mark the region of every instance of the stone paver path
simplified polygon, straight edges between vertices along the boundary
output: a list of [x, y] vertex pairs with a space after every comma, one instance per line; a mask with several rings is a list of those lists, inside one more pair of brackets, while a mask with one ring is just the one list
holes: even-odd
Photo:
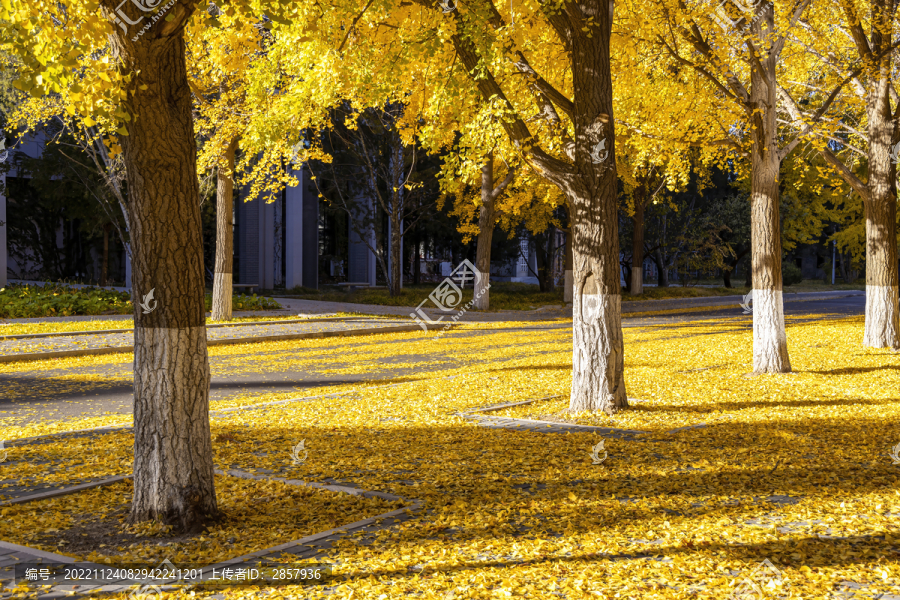
[[[359, 496], [405, 502], [407, 506], [277, 546], [233, 558], [203, 568], [203, 580], [213, 580], [213, 568], [220, 573], [224, 569], [250, 568], [297, 562], [320, 557], [341, 538], [362, 534], [372, 534], [410, 519], [423, 508], [421, 502], [382, 492], [363, 490], [353, 486], [312, 482], [254, 474], [233, 468], [225, 470], [216, 469], [216, 474], [259, 480], [277, 480], [290, 485], [306, 486]], [[25, 594], [12, 591], [16, 564], [32, 563], [53, 564], [71, 564], [75, 562], [72, 558], [6, 542], [0, 541], [0, 600], [26, 597], [44, 600], [67, 597], [85, 597], [103, 593], [117, 593], [136, 591], [171, 590], [184, 585], [165, 585], [165, 584], [137, 586], [136, 582], [128, 580], [111, 581], [104, 585], [94, 584], [41, 586], [34, 583]], [[45, 486], [17, 486], [12, 498], [0, 503], [0, 506], [43, 499], [80, 491], [85, 488], [111, 484], [129, 477], [123, 475], [86, 485], [64, 485], [49, 489]], [[17, 446], [39, 444], [58, 436], [41, 436], [27, 440], [18, 440]], [[109, 432], [97, 431], [72, 432], [80, 436], [98, 436]], [[92, 563], [78, 563], [86, 568], [102, 568]], [[333, 588], [326, 588], [326, 592], [335, 592]]]

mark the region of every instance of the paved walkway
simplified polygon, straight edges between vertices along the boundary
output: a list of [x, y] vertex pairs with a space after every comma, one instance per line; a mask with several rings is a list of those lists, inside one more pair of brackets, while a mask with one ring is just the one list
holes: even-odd
[[[211, 356], [211, 401], [219, 401], [242, 395], [275, 392], [302, 392], [311, 387], [391, 380], [418, 379], [431, 373], [491, 362], [480, 353], [447, 356], [437, 349], [426, 356], [399, 351], [387, 358], [379, 351], [380, 358], [369, 363], [351, 365], [334, 358], [316, 359], [299, 344], [296, 349], [264, 350], [257, 346], [245, 345], [228, 352], [228, 356]], [[132, 407], [132, 364], [127, 355], [112, 354], [109, 358], [76, 368], [62, 366], [0, 373], [0, 418], [19, 424], [42, 420], [97, 416], [108, 413], [130, 414]], [[689, 328], [678, 335], [690, 335], [691, 322], [709, 319], [732, 322], [736, 328], [750, 329], [752, 321], [738, 306], [733, 310], [715, 310], [623, 319], [623, 328], [675, 325]], [[862, 315], [864, 311], [864, 296], [851, 295], [838, 298], [786, 302], [785, 310], [788, 317], [811, 319], [822, 313], [841, 315]], [[529, 321], [524, 319], [503, 328], [453, 330], [445, 334], [452, 338], [492, 338], [516, 331], [539, 330], [555, 335], [572, 327], [566, 322]], [[414, 331], [402, 340], [353, 338], [346, 341], [347, 352], [368, 352], [388, 344], [402, 345], [419, 337]], [[334, 307], [311, 307], [307, 304], [303, 309], [330, 310]], [[266, 369], [257, 368], [260, 360], [265, 361]], [[265, 359], [277, 355], [278, 361]], [[697, 334], [710, 335], [705, 330]]]
[[[744, 296], [705, 296], [698, 298], [676, 298], [669, 300], [646, 300], [622, 302], [622, 320], [641, 319], [648, 325], [648, 319], [671, 319], [676, 318], [680, 321], [716, 318], [747, 318], [740, 304], [744, 301]], [[796, 293], [784, 292], [785, 314], [812, 314], [824, 311], [854, 312], [865, 307], [865, 293], [857, 290], [837, 290], [833, 292], [806, 292]], [[356, 304], [344, 302], [327, 302], [294, 298], [275, 298], [279, 304], [293, 312], [312, 314], [344, 312], [356, 312], [374, 315], [393, 315], [409, 317], [416, 307], [400, 306], [382, 306], [370, 304]], [[572, 304], [564, 306], [546, 306], [533, 310], [505, 310], [494, 312], [468, 311], [457, 320], [467, 322], [529, 321], [541, 321], [572, 318]], [[449, 323], [449, 317], [459, 311], [445, 312], [425, 306], [423, 311], [432, 319], [443, 319]], [[631, 313], [672, 311], [674, 315], [650, 317], [629, 317]], [[705, 313], [697, 308], [710, 308]]]
[[[413, 331], [421, 328], [409, 320], [368, 319], [360, 318], [344, 318], [340, 319], [313, 319], [289, 322], [283, 321], [257, 322], [207, 326], [208, 345], [234, 344], [255, 341], [272, 341], [310, 337], [322, 337], [350, 333], [361, 335], [385, 331]], [[102, 349], [104, 353], [133, 351], [133, 329], [114, 330], [70, 332], [0, 336], [0, 360], [45, 358], [35, 354], [58, 353], [66, 352], [71, 357], [77, 352], [82, 354], [93, 353]]]

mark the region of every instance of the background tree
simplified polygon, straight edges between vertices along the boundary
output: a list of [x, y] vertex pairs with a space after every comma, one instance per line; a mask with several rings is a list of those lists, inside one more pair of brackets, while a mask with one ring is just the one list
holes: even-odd
[[[322, 149], [330, 158], [309, 163], [320, 190], [331, 203], [346, 213], [349, 225], [376, 256], [388, 283], [389, 293], [394, 296], [400, 293], [403, 260], [401, 251], [403, 238], [436, 204], [438, 196], [435, 175], [436, 163], [414, 144], [404, 145], [398, 129], [404, 106], [396, 104], [383, 109], [371, 108], [358, 111], [347, 104], [334, 110], [332, 124], [322, 135]], [[385, 243], [378, 244], [378, 234], [373, 241], [368, 232], [378, 230], [377, 208], [387, 219], [389, 236]]]
[[897, 4], [891, 0], [816, 2], [797, 32], [797, 42], [805, 51], [789, 58], [805, 76], [800, 81], [805, 85], [795, 92], [783, 86], [778, 88], [779, 97], [797, 131], [810, 137], [834, 172], [862, 199], [866, 226], [866, 314], [863, 344], [867, 346], [900, 348], [900, 312], [898, 290], [896, 145], [900, 140], [900, 98], [894, 81], [898, 43], [895, 39], [897, 26]]
[[[95, 171], [87, 156], [80, 152], [75, 142], [56, 124], [52, 123], [38, 130], [43, 141], [41, 155], [36, 158], [22, 152], [12, 152], [0, 169], [15, 169], [17, 177], [7, 179], [7, 190], [0, 192], [7, 196], [9, 204], [7, 211], [8, 250], [22, 271], [14, 274], [21, 278], [70, 279], [86, 282], [97, 281], [91, 267], [94, 263], [91, 249], [99, 250], [101, 279], [109, 264], [108, 233], [112, 225], [104, 209], [110, 202], [102, 176]], [[25, 270], [29, 264], [39, 265], [37, 271]], [[95, 199], [102, 196], [101, 204]]]
[[779, 179], [782, 162], [800, 141], [800, 137], [787, 138], [779, 132], [776, 92], [780, 57], [791, 32], [809, 5], [809, 0], [800, 0], [784, 5], [758, 3], [745, 13], [737, 5], [725, 4], [723, 8], [731, 11], [725, 24], [722, 14], [709, 12], [706, 7], [690, 7], [659, 2], [653, 15], [658, 28], [649, 41], [653, 51], [665, 52], [672, 61], [674, 70], [691, 69], [709, 80], [719, 96], [739, 111], [739, 127], [735, 121], [723, 123], [721, 127], [736, 154], [749, 159], [749, 175], [751, 183], [751, 228], [753, 273], [754, 327], [753, 368], [755, 373], [778, 373], [791, 371], [784, 322], [781, 271], [781, 219], [779, 213]]

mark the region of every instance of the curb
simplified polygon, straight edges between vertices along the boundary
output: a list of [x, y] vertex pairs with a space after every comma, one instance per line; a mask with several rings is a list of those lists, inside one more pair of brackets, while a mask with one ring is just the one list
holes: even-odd
[[20, 552], [25, 552], [40, 558], [55, 562], [66, 563], [73, 563], [78, 561], [70, 557], [56, 554], [33, 548], [19, 545], [4, 541], [0, 541], [0, 549], [12, 550]]
[[62, 489], [43, 492], [29, 496], [0, 501], [0, 507], [3, 507], [27, 502], [36, 501], [67, 495], [94, 488], [113, 484], [127, 479], [131, 479], [133, 475], [124, 475], [120, 476], [116, 476], [96, 481], [64, 488]]
[[[629, 437], [650, 433], [642, 430], [631, 430], [606, 427], [583, 425], [572, 423], [555, 422], [531, 419], [523, 419], [511, 417], [501, 417], [485, 416], [472, 413], [480, 413], [496, 411], [515, 406], [530, 404], [550, 399], [562, 397], [561, 394], [552, 396], [518, 402], [508, 403], [463, 411], [451, 414], [470, 420], [474, 420], [479, 427], [487, 423], [499, 424], [499, 428], [523, 431], [535, 431], [534, 429], [517, 427], [516, 424], [525, 425], [546, 425], [578, 432], [599, 432], [605, 434], [615, 433], [620, 436]], [[639, 401], [638, 399], [628, 398], [628, 402]], [[549, 431], [546, 433], [556, 433], [559, 431]]]

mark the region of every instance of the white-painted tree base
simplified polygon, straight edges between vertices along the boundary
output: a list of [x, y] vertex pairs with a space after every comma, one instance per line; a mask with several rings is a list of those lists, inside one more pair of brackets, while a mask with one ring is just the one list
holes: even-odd
[[573, 302], [574, 278], [573, 274], [573, 270], [565, 270], [564, 289], [564, 302], [568, 303]]
[[754, 373], [786, 373], [791, 371], [787, 345], [783, 307], [783, 298], [781, 290], [768, 290], [752, 289], [753, 313], [753, 365]]
[[489, 286], [490, 273], [488, 272], [479, 271], [481, 278], [475, 283], [474, 294], [474, 307], [479, 310], [489, 310]]
[[211, 320], [230, 320], [232, 317], [232, 298], [233, 290], [232, 283], [233, 273], [226, 273], [216, 272], [214, 275], [214, 281], [212, 297]]
[[210, 374], [207, 353], [206, 326], [178, 328], [136, 328], [134, 354], [134, 493], [131, 517], [137, 521], [156, 519], [168, 522], [185, 517], [189, 523], [203, 515], [216, 513], [208, 401]]
[[863, 345], [870, 347], [881, 348], [885, 347], [894, 348], [900, 348], [900, 317], [898, 317], [898, 286], [882, 286], [866, 285], [865, 327]]
[[584, 411], [600, 411], [610, 414], [628, 406], [623, 373], [624, 365], [624, 348], [621, 325], [621, 295], [586, 295], [580, 294], [575, 296], [573, 308], [573, 378], [569, 411], [573, 412]]

